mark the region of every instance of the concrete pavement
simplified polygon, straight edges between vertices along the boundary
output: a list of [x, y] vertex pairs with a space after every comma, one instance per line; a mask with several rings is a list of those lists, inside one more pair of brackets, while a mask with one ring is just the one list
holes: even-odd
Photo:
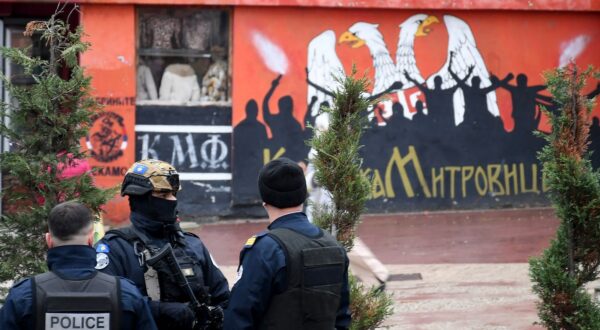
[[[397, 329], [542, 329], [533, 324], [537, 318], [535, 308], [536, 297], [531, 293], [527, 261], [530, 257], [539, 255], [548, 244], [556, 229], [558, 222], [552, 209], [504, 210], [444, 212], [376, 215], [366, 215], [359, 227], [359, 235], [379, 259], [389, 268], [392, 278], [385, 289], [393, 294], [395, 305], [394, 315], [386, 320], [385, 328]], [[233, 283], [240, 249], [249, 236], [266, 228], [268, 222], [237, 220], [204, 225], [191, 230], [201, 237], [232, 284]]]

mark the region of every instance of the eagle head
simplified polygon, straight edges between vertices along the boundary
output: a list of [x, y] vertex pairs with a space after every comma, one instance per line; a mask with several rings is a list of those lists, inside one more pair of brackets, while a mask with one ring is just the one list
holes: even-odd
[[352, 25], [348, 30], [341, 35], [339, 39], [339, 43], [347, 43], [351, 44], [352, 48], [357, 48], [361, 47], [371, 40], [375, 40], [382, 39], [381, 33], [378, 30], [378, 24], [372, 24], [363, 22], [359, 22]]
[[439, 20], [434, 16], [428, 16], [425, 20], [421, 21], [419, 25], [415, 34], [415, 36], [427, 36], [431, 29], [427, 26], [429, 26], [435, 23], [439, 23]]
[[429, 26], [435, 23], [440, 23], [436, 16], [429, 16], [425, 14], [417, 14], [410, 17], [403, 22], [400, 26], [401, 30], [401, 34], [408, 38], [414, 36], [426, 36], [430, 31]]

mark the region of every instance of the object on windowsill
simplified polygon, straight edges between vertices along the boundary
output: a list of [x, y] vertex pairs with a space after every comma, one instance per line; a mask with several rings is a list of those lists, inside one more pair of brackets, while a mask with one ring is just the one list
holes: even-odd
[[158, 94], [155, 82], [151, 71], [149, 67], [143, 64], [138, 66], [137, 73], [137, 101], [146, 100], [154, 100], [158, 99]]
[[223, 60], [218, 60], [209, 67], [207, 72], [202, 79], [201, 100], [206, 102], [217, 101], [227, 101], [227, 62]]
[[192, 101], [200, 101], [200, 89], [195, 71], [189, 64], [170, 64], [165, 70], [162, 77], [159, 93], [159, 99], [165, 101], [185, 102]]

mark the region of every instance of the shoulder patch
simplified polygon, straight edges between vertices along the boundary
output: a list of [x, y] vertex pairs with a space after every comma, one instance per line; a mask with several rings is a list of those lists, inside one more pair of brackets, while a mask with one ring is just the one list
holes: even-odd
[[96, 252], [99, 253], [108, 253], [110, 252], [110, 248], [107, 244], [101, 243], [100, 243], [96, 245]]
[[254, 245], [257, 240], [258, 239], [264, 236], [269, 232], [265, 231], [258, 234], [254, 235], [247, 240], [244, 245], [244, 248], [250, 248]]
[[247, 247], [252, 247], [254, 244], [256, 240], [256, 236], [253, 236], [249, 238], [246, 242], [244, 246]]
[[97, 263], [95, 267], [95, 269], [99, 270], [103, 269], [107, 267], [109, 263], [109, 258], [107, 254], [103, 253], [97, 253], [96, 255], [96, 259]]

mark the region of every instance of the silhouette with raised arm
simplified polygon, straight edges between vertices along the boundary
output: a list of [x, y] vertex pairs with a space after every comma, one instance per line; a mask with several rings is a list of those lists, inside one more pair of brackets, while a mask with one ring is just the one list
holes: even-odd
[[[496, 89], [502, 84], [513, 78], [513, 74], [509, 74], [500, 81], [493, 74], [491, 77], [491, 84], [487, 87], [480, 87], [481, 79], [479, 76], [474, 75], [471, 80], [471, 86], [465, 83], [465, 80], [458, 77], [452, 70], [452, 66], [449, 65], [448, 70], [453, 79], [457, 82], [458, 86], [462, 89], [464, 97], [465, 105], [464, 124], [485, 127], [487, 123], [494, 125], [497, 118], [490, 113], [487, 104], [487, 94]], [[451, 54], [451, 62], [454, 55], [453, 51]]]
[[294, 160], [299, 160], [303, 158], [302, 154], [304, 153], [303, 132], [301, 124], [293, 117], [293, 100], [291, 96], [287, 95], [281, 97], [278, 101], [278, 105], [279, 113], [275, 115], [271, 114], [269, 106], [269, 102], [283, 75], [280, 75], [272, 81], [271, 87], [264, 97], [263, 104], [263, 117], [271, 131], [271, 145], [275, 148], [274, 153], [281, 147], [286, 148], [286, 156]]
[[507, 90], [511, 93], [512, 105], [512, 116], [514, 120], [514, 132], [521, 134], [529, 134], [538, 127], [541, 117], [541, 112], [536, 110], [537, 100], [540, 96], [538, 93], [547, 87], [543, 85], [528, 86], [528, 79], [526, 75], [522, 73], [516, 77], [516, 85], [509, 84], [508, 81], [504, 82], [500, 82], [501, 87]]
[[[429, 89], [426, 84], [427, 83], [420, 84], [409, 75], [407, 71], [404, 71], [404, 75], [408, 81], [412, 82], [425, 96], [428, 112], [427, 116], [431, 122], [440, 126], [449, 127], [454, 127], [455, 123], [453, 101], [454, 92], [459, 88], [458, 84], [452, 87], [446, 89], [442, 89], [442, 79], [439, 75], [434, 77], [434, 89]], [[474, 67], [470, 65], [467, 75], [462, 80], [464, 83], [473, 72]], [[452, 62], [452, 57], [450, 60], [450, 66]]]

